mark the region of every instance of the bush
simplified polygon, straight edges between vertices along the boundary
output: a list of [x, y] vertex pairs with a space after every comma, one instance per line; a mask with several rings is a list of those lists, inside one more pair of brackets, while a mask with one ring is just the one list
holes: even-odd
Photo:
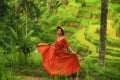
[[[107, 68], [109, 67], [105, 68], [100, 68], [100, 67], [95, 69], [94, 66], [92, 70], [97, 70], [95, 72], [91, 72], [91, 76], [92, 76], [98, 79], [99, 80], [119, 80], [120, 78], [119, 74], [120, 76], [120, 72], [119, 71], [114, 69], [115, 68]], [[96, 67], [97, 67], [97, 66], [96, 65]]]
[[105, 68], [103, 67], [98, 66], [98, 59], [95, 59], [88, 56], [87, 58], [86, 56], [85, 62], [86, 63], [81, 65], [81, 69], [82, 73], [81, 72], [81, 77], [91, 77], [98, 80], [119, 80], [120, 78], [119, 74], [120, 76], [120, 70], [119, 72], [120, 69], [120, 65], [119, 67], [120, 63], [119, 61], [113, 61], [113, 59], [111, 63], [111, 60], [106, 61], [106, 67]]
[[110, 68], [106, 69], [104, 71], [104, 80], [120, 80], [120, 74], [119, 70], [114, 69]]
[[[6, 67], [6, 63], [8, 63], [8, 61], [6, 59], [6, 55], [10, 55], [9, 54], [5, 54], [3, 53], [4, 51], [1, 47], [0, 49], [0, 80], [13, 80], [13, 75], [12, 77], [13, 73], [12, 68], [8, 69]], [[17, 80], [16, 78], [15, 80]], [[19, 78], [19, 80], [20, 80], [20, 79]]]

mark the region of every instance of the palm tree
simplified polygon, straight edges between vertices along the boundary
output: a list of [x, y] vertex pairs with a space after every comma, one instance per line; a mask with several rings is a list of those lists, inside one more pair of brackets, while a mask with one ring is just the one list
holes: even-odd
[[106, 38], [107, 24], [107, 20], [108, 6], [108, 0], [101, 0], [101, 19], [100, 32], [100, 43], [99, 56], [99, 64], [100, 66], [104, 66], [105, 65], [105, 61], [106, 47]]
[[37, 16], [36, 16], [38, 12], [39, 11], [40, 11], [38, 7], [36, 5], [33, 0], [18, 0], [16, 4], [18, 13], [19, 15], [21, 13], [26, 15], [26, 23], [25, 32], [27, 36], [28, 30], [28, 20], [29, 16], [31, 18], [35, 17], [33, 18], [37, 18]]
[[54, 12], [56, 12], [57, 8], [61, 5], [61, 2], [56, 0], [48, 0], [47, 3], [47, 7], [49, 11], [50, 14]]
[[9, 29], [11, 32], [11, 38], [12, 38], [14, 43], [16, 47], [16, 51], [17, 50], [20, 52], [24, 53], [25, 59], [26, 61], [27, 59], [27, 57], [30, 53], [32, 49], [34, 43], [31, 41], [31, 36], [32, 38], [33, 31], [30, 31], [26, 34], [28, 35], [24, 35], [23, 27], [22, 26], [18, 26], [16, 30], [12, 28], [9, 28]]

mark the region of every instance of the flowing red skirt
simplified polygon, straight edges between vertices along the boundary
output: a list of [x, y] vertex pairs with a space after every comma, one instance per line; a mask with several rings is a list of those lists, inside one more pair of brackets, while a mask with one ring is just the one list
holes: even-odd
[[37, 48], [40, 53], [41, 53], [42, 57], [42, 62], [44, 67], [48, 74], [53, 75], [71, 75], [77, 72], [79, 72], [80, 68], [79, 60], [78, 59], [76, 55], [75, 54], [67, 53], [66, 51], [62, 50], [58, 50], [53, 47], [55, 46], [47, 45], [38, 45]]

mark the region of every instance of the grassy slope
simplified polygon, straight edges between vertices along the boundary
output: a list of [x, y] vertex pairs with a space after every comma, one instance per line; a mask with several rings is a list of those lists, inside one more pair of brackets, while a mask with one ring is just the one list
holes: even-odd
[[86, 29], [84, 28], [82, 29], [81, 29], [74, 35], [76, 35], [76, 39], [80, 41], [80, 43], [85, 45], [88, 46], [91, 51], [93, 51], [93, 53], [96, 53], [96, 47], [91, 43], [85, 39], [85, 37], [84, 33]]
[[[85, 39], [86, 36], [83, 34], [86, 32], [87, 30], [87, 32], [91, 37], [91, 39], [98, 40], [99, 42], [99, 38], [98, 34], [95, 34], [96, 29], [100, 27], [100, 25], [98, 24], [90, 24], [88, 28], [89, 29], [84, 29], [86, 28], [81, 29], [77, 32], [76, 32], [75, 36], [76, 34], [76, 39], [80, 41], [80, 43], [85, 45], [89, 47], [89, 51], [90, 49], [93, 53], [92, 56], [94, 57], [98, 57], [98, 54], [96, 54], [96, 46], [90, 42]], [[116, 36], [116, 32], [115, 31], [112, 27], [112, 25], [111, 25], [113, 21], [109, 19], [108, 18], [107, 24], [108, 22], [107, 29], [107, 33], [110, 38], [114, 39], [119, 40]], [[120, 60], [119, 57], [112, 56], [110, 55], [106, 55], [106, 58], [109, 59], [115, 59]], [[87, 1], [89, 0], [85, 1], [90, 5], [92, 6], [91, 7], [95, 4], [96, 4], [96, 1], [94, 0]], [[108, 45], [107, 48], [107, 49], [111, 49], [116, 51], [120, 49], [118, 48], [116, 48]], [[98, 8], [100, 5], [97, 5]], [[90, 4], [94, 4], [92, 5]]]
[[[96, 53], [96, 46], [91, 43], [85, 39], [85, 34], [84, 36], [85, 28], [84, 28], [80, 30], [76, 33], [76, 39], [80, 40], [81, 43], [88, 46], [91, 51], [93, 52], [92, 57], [96, 57], [99, 55], [97, 54]], [[90, 25], [87, 32], [91, 37], [91, 39], [99, 40], [99, 35], [97, 34], [95, 34], [96, 29], [101, 25], [95, 25], [97, 24], [93, 25], [94, 24]], [[115, 31], [112, 27], [111, 24], [111, 20], [108, 20], [108, 29], [107, 34], [111, 36], [110, 37], [114, 37], [115, 38], [116, 37], [115, 34], [116, 36]], [[112, 56], [110, 55], [106, 55], [106, 56], [107, 59], [111, 59], [120, 60], [119, 57]], [[119, 50], [119, 48], [115, 48], [111, 46], [107, 46], [107, 49]], [[109, 21], [110, 21], [110, 22], [109, 23]], [[111, 35], [111, 34], [112, 34], [113, 35]]]

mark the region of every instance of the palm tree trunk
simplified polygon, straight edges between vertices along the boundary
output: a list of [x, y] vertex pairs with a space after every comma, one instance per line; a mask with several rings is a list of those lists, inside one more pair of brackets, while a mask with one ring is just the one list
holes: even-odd
[[108, 0], [100, 0], [102, 1], [101, 6], [101, 19], [100, 32], [100, 43], [99, 56], [99, 66], [105, 66], [105, 61], [106, 47], [106, 38], [107, 24], [107, 19], [108, 5]]
[[26, 27], [25, 32], [27, 36], [28, 26], [28, 7], [27, 2], [29, 1], [26, 0]]

